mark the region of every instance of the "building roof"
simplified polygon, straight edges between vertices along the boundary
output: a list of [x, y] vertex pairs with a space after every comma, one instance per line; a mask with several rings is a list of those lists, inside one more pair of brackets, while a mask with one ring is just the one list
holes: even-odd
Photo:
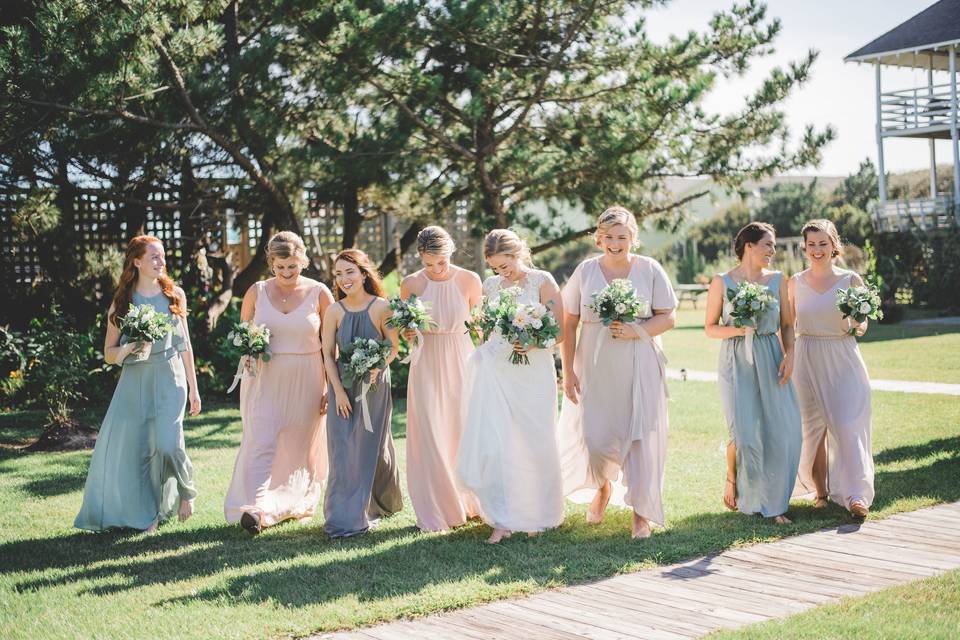
[[960, 44], [960, 0], [941, 0], [859, 49], [845, 57], [845, 61], [870, 62], [878, 61], [882, 64], [929, 69], [932, 62], [933, 69], [949, 70], [948, 47]]

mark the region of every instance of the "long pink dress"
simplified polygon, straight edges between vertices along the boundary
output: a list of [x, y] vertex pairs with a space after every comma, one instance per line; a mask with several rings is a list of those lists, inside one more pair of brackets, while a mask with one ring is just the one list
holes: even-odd
[[[578, 266], [563, 288], [564, 309], [567, 314], [579, 314], [582, 323], [574, 361], [574, 370], [580, 381], [582, 394], [578, 405], [564, 397], [558, 427], [558, 435], [565, 493], [577, 502], [589, 501], [594, 495], [582, 496], [579, 489], [598, 489], [608, 480], [615, 482], [611, 503], [630, 507], [639, 515], [656, 524], [663, 525], [664, 518], [661, 498], [668, 436], [667, 393], [665, 379], [665, 361], [658, 336], [649, 340], [616, 340], [588, 307], [594, 295], [608, 285], [597, 258], [590, 258]], [[658, 261], [644, 256], [631, 256], [632, 263], [628, 277], [641, 297], [650, 302], [653, 310], [672, 309], [677, 306], [677, 299], [668, 277]], [[626, 493], [615, 485], [619, 476]]]
[[457, 489], [454, 476], [454, 466], [463, 428], [461, 411], [467, 360], [474, 349], [464, 324], [469, 316], [468, 302], [453, 277], [445, 281], [428, 280], [420, 299], [430, 304], [430, 314], [438, 327], [424, 333], [422, 348], [418, 361], [410, 367], [407, 396], [407, 480], [408, 492], [417, 517], [417, 526], [424, 531], [440, 531], [464, 524], [469, 518], [479, 514], [471, 496]]
[[874, 499], [874, 466], [871, 450], [872, 415], [869, 377], [855, 338], [847, 334], [848, 324], [836, 307], [836, 291], [850, 286], [851, 272], [841, 277], [835, 285], [821, 294], [807, 284], [802, 273], [794, 276], [794, 293], [797, 315], [797, 334], [793, 380], [799, 401], [803, 428], [803, 443], [795, 497], [813, 497], [816, 491], [812, 470], [817, 448], [825, 433], [828, 459], [827, 482], [829, 499], [849, 509], [852, 500], [861, 499], [868, 507]]
[[257, 294], [254, 322], [268, 327], [271, 333], [269, 362], [261, 362], [256, 376], [241, 379], [240, 408], [243, 432], [232, 479], [225, 500], [224, 510], [227, 522], [236, 523], [245, 511], [260, 515], [262, 524], [268, 526], [286, 519], [312, 517], [322, 494], [322, 487], [327, 471], [325, 417], [320, 413], [325, 384], [319, 335], [321, 321], [317, 308], [320, 286], [311, 291], [300, 306], [286, 314], [276, 309], [269, 300], [265, 289], [266, 281], [256, 282]]

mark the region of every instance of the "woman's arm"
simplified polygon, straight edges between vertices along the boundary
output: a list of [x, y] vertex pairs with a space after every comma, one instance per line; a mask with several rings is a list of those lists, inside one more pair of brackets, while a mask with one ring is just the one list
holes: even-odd
[[780, 330], [784, 353], [784, 358], [779, 367], [779, 376], [781, 386], [788, 383], [792, 375], [795, 339], [795, 310], [793, 298], [793, 291], [790, 281], [781, 276], [780, 291]]
[[672, 308], [670, 309], [653, 309], [654, 315], [642, 323], [643, 330], [652, 338], [662, 334], [674, 328], [676, 324], [676, 310]]
[[244, 295], [241, 306], [240, 317], [241, 321], [246, 322], [252, 321], [255, 315], [256, 302], [257, 298], [257, 286], [253, 285], [248, 288]]
[[[867, 331], [869, 324], [869, 319], [865, 319], [863, 322], [855, 326], [857, 336], [863, 336]], [[862, 286], [864, 282], [860, 275], [856, 273], [852, 273], [851, 278], [851, 286], [856, 287]]]
[[107, 318], [107, 328], [103, 351], [104, 357], [104, 361], [108, 364], [112, 364], [121, 365], [125, 358], [129, 356], [139, 345], [138, 343], [128, 343], [124, 345], [120, 345], [120, 330], [110, 319], [114, 311], [113, 305], [111, 305], [108, 311]]
[[337, 414], [342, 417], [349, 417], [352, 410], [350, 400], [340, 378], [337, 366], [336, 339], [336, 334], [339, 323], [343, 318], [341, 305], [331, 304], [327, 308], [322, 320], [321, 331], [322, 360], [329, 384], [333, 387], [335, 397]]
[[704, 328], [707, 336], [714, 339], [727, 339], [746, 335], [746, 327], [721, 326], [720, 322], [725, 294], [722, 278], [718, 275], [713, 278], [709, 287], [706, 307]]
[[462, 272], [463, 280], [466, 280], [465, 286], [461, 289], [467, 298], [468, 308], [472, 309], [481, 305], [483, 296], [482, 283], [480, 278], [474, 271], [465, 270]]
[[[188, 383], [188, 398], [190, 406], [190, 415], [196, 415], [200, 413], [201, 407], [201, 401], [198, 388], [192, 343], [189, 334], [187, 318], [184, 316], [177, 316], [179, 324], [183, 333], [183, 337], [186, 348], [181, 356]], [[174, 291], [182, 309], [187, 309], [187, 303], [185, 293], [180, 287], [176, 287]]]
[[562, 298], [560, 290], [552, 276], [545, 279], [539, 291], [541, 304], [544, 304], [557, 321], [560, 331], [556, 341], [558, 344], [562, 344], [565, 336], [564, 325], [565, 327], [565, 316]]
[[387, 301], [380, 299], [375, 303], [375, 307], [378, 314], [378, 326], [384, 337], [391, 342], [392, 348], [390, 353], [386, 359], [386, 366], [389, 367], [390, 363], [397, 357], [399, 349], [399, 333], [396, 328], [388, 326], [388, 322], [392, 315], [392, 311]]

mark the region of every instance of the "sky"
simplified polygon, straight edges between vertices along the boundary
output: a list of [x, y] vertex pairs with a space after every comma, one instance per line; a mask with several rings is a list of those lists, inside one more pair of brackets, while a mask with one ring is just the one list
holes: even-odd
[[[776, 66], [785, 67], [789, 61], [802, 59], [811, 47], [821, 52], [812, 69], [811, 79], [785, 102], [784, 107], [791, 132], [798, 135], [808, 123], [820, 129], [831, 123], [837, 137], [826, 147], [820, 167], [796, 172], [809, 175], [842, 176], [855, 172], [862, 160], [868, 157], [876, 164], [878, 155], [875, 132], [875, 70], [872, 64], [846, 63], [844, 57], [933, 4], [935, 0], [767, 0], [768, 16], [780, 18], [782, 31], [774, 43], [775, 53], [756, 61], [744, 77], [721, 81], [706, 102], [708, 108], [719, 111], [732, 111], [742, 104], [743, 98]], [[733, 0], [673, 0], [667, 7], [647, 11], [647, 32], [654, 41], [661, 34], [681, 34], [691, 30], [703, 30], [714, 12], [731, 7]], [[887, 138], [884, 142], [886, 168], [889, 173], [930, 167], [928, 140]], [[883, 67], [881, 81], [884, 91], [926, 86], [926, 71]], [[952, 164], [949, 140], [937, 142], [937, 164]], [[948, 82], [947, 73], [934, 73], [934, 83]]]

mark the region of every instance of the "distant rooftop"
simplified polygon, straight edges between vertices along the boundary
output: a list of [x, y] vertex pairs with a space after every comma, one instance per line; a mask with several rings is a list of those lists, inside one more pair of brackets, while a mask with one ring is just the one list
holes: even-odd
[[878, 61], [882, 64], [926, 69], [932, 64], [934, 69], [949, 70], [948, 47], [960, 44], [960, 0], [941, 0], [844, 58], [847, 62], [874, 62]]

